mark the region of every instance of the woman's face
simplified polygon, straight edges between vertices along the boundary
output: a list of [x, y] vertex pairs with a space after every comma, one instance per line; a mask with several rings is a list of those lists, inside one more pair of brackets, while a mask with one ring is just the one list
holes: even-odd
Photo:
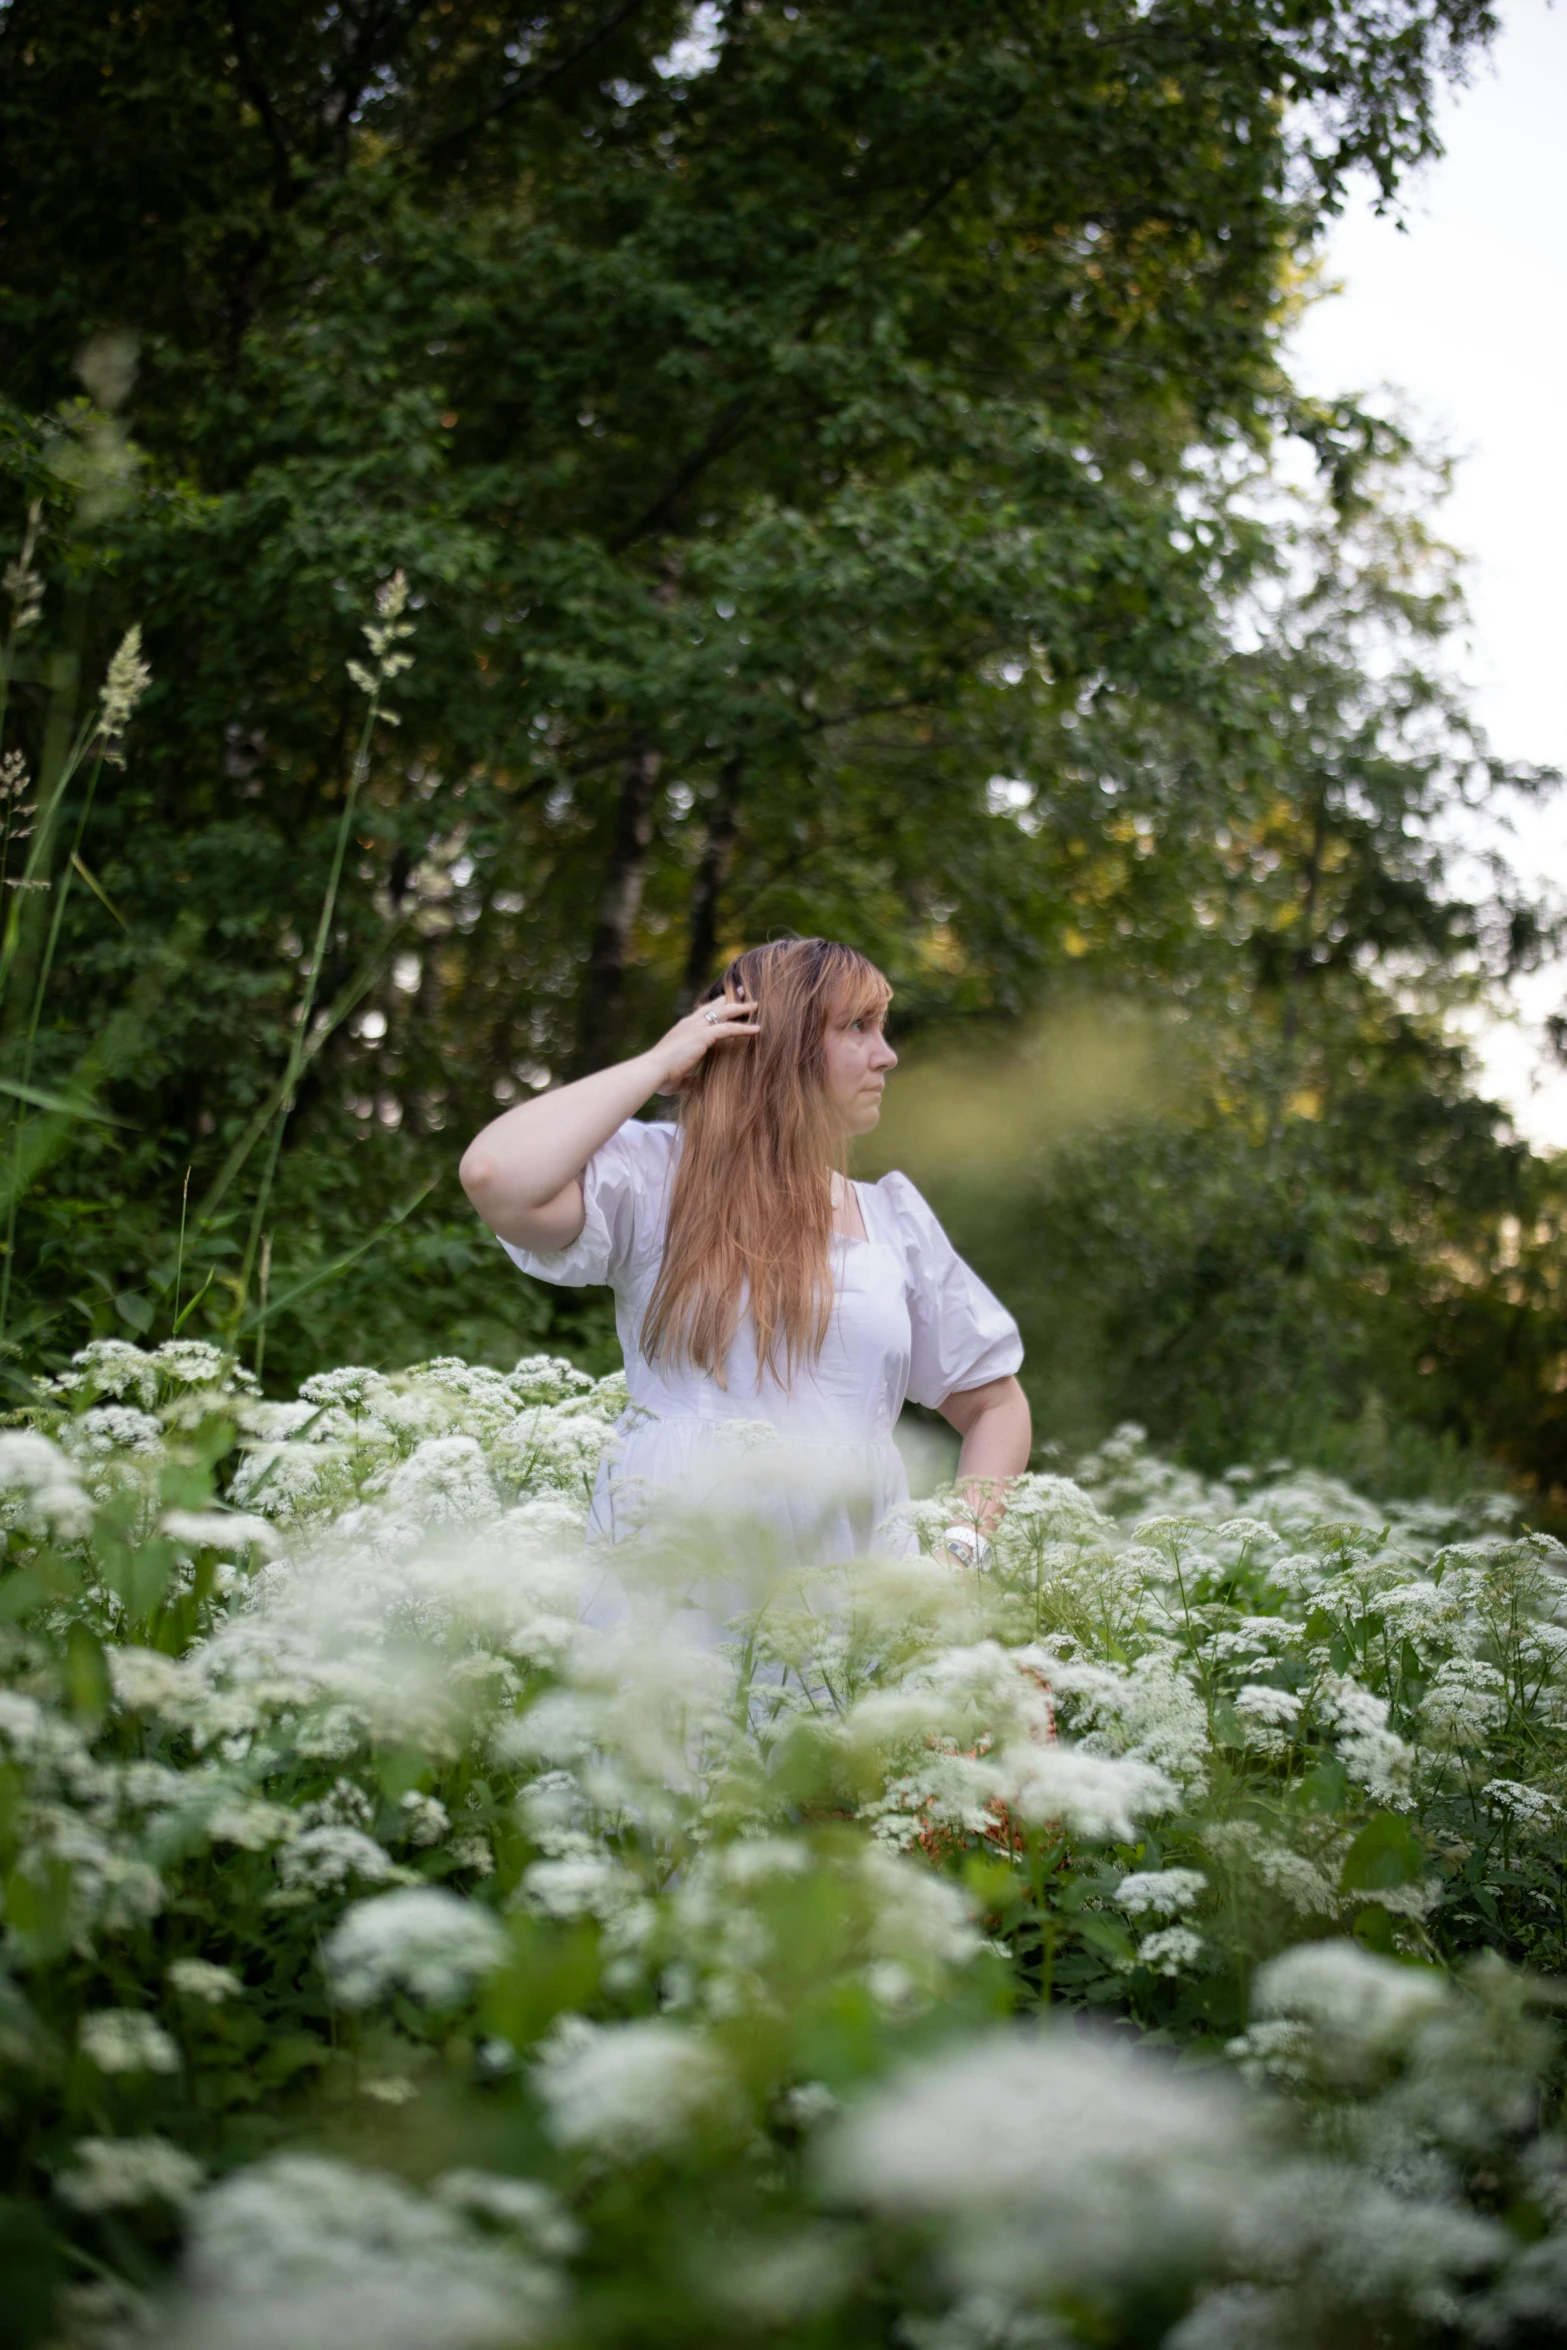
[[824, 1038], [827, 1096], [847, 1136], [869, 1133], [878, 1123], [886, 1077], [897, 1064], [897, 1055], [887, 1043], [883, 1031], [881, 1014], [871, 1014], [844, 1024], [835, 1022], [828, 1025]]

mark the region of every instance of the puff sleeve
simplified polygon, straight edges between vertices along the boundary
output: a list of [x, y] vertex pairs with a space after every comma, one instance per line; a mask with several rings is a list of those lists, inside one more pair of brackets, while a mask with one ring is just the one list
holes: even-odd
[[1017, 1372], [1024, 1356], [1016, 1321], [955, 1250], [929, 1205], [904, 1175], [886, 1175], [877, 1187], [893, 1213], [903, 1249], [912, 1340], [908, 1395], [914, 1402], [935, 1409], [950, 1395]]
[[662, 1252], [669, 1186], [678, 1131], [673, 1125], [629, 1119], [591, 1157], [582, 1175], [585, 1215], [582, 1233], [564, 1249], [537, 1253], [503, 1240], [500, 1244], [520, 1270], [559, 1286], [625, 1285], [648, 1257]]

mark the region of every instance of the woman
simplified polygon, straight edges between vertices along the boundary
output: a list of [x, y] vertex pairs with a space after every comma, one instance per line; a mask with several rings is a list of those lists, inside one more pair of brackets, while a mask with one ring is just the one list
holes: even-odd
[[[873, 1185], [850, 1182], [843, 1168], [848, 1139], [877, 1125], [885, 1082], [897, 1059], [882, 1033], [891, 988], [867, 959], [845, 946], [808, 938], [769, 945], [738, 956], [703, 1002], [647, 1052], [513, 1108], [482, 1130], [460, 1164], [466, 1193], [520, 1268], [549, 1282], [613, 1286], [631, 1403], [595, 1491], [591, 1533], [613, 1541], [636, 1522], [626, 1499], [666, 1491], [696, 1502], [736, 1491], [782, 1528], [801, 1563], [823, 1563], [873, 1547], [881, 1519], [909, 1495], [892, 1432], [906, 1397], [939, 1409], [963, 1439], [958, 1474], [970, 1489], [971, 1522], [948, 1530], [949, 1552], [978, 1563], [1006, 1481], [1027, 1467], [1031, 1438], [1028, 1406], [1015, 1376], [1023, 1353], [1014, 1321], [957, 1255], [923, 1199], [901, 1173]], [[680, 1125], [639, 1122], [635, 1114], [656, 1091], [680, 1094]], [[748, 1451], [743, 1440], [762, 1421], [781, 1444]]]

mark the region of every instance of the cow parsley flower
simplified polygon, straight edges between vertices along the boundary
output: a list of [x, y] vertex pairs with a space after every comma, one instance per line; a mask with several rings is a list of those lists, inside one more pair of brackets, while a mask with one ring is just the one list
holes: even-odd
[[68, 1400], [83, 1394], [121, 1398], [129, 1392], [142, 1407], [150, 1409], [157, 1399], [159, 1374], [152, 1358], [130, 1342], [116, 1339], [97, 1339], [71, 1357], [70, 1367], [48, 1383], [53, 1392]]
[[1129, 1755], [1155, 1766], [1158, 1771], [1196, 1789], [1203, 1784], [1208, 1760], [1208, 1720], [1203, 1700], [1187, 1678], [1161, 1655], [1150, 1652], [1136, 1659], [1129, 1671], [1079, 1660], [1052, 1660], [1049, 1675], [1052, 1687], [1068, 1706], [1072, 1725], [1090, 1749]]
[[687, 2027], [661, 2019], [598, 2027], [575, 2015], [562, 2019], [543, 2047], [532, 2074], [545, 2108], [550, 2135], [561, 2145], [629, 2160], [674, 2148], [705, 2120], [734, 2118], [736, 2085], [713, 2045]]
[[408, 1790], [400, 1799], [400, 1808], [404, 1815], [404, 1832], [409, 1842], [418, 1847], [428, 1847], [439, 1843], [449, 1830], [450, 1822], [446, 1807], [436, 1798], [416, 1790]]
[[199, 1958], [191, 1957], [173, 1961], [167, 1969], [167, 1979], [174, 1990], [183, 1996], [211, 2006], [220, 2005], [243, 1990], [241, 1980], [230, 1968]]
[[1425, 1695], [1422, 1710], [1431, 1733], [1458, 1746], [1478, 1746], [1500, 1726], [1506, 1715], [1507, 1698], [1505, 1677], [1496, 1667], [1480, 1659], [1454, 1656], [1441, 1663]]
[[180, 2205], [186, 2202], [202, 2180], [203, 2165], [159, 2136], [123, 2139], [85, 2138], [73, 2147], [75, 2167], [58, 2175], [54, 2191], [76, 2210], [92, 2213], [129, 2208], [156, 2201]]
[[198, 1510], [166, 1510], [160, 1522], [160, 1530], [172, 1539], [188, 1547], [213, 1549], [234, 1557], [254, 1550], [264, 1557], [276, 1556], [280, 1546], [276, 1530], [262, 1517], [235, 1511]]
[[1228, 2041], [1225, 2052], [1248, 2079], [1304, 2082], [1309, 2078], [1312, 2037], [1311, 2029], [1299, 2020], [1285, 2018], [1255, 2021], [1245, 2033]]
[[590, 1916], [607, 1922], [640, 1897], [640, 1886], [630, 1872], [609, 1853], [590, 1849], [538, 1860], [525, 1869], [521, 1890], [528, 1907], [542, 1915], [565, 1921]]
[[351, 1906], [326, 1942], [323, 1958], [338, 2001], [348, 2007], [366, 2007], [395, 1985], [437, 2007], [452, 2006], [467, 1996], [477, 1983], [504, 1961], [510, 1947], [504, 1930], [491, 1912], [440, 1887], [406, 1887]]
[[1277, 1893], [1301, 1916], [1335, 1916], [1340, 1902], [1335, 1884], [1315, 1861], [1277, 1839], [1267, 1837], [1254, 1821], [1232, 1820], [1214, 1822], [1205, 1829], [1204, 1844], [1214, 1858], [1236, 1869], [1254, 1868], [1268, 1888]]
[[130, 1711], [163, 1714], [176, 1721], [184, 1720], [201, 1694], [199, 1680], [188, 1661], [140, 1647], [115, 1647], [106, 1652], [111, 1685], [117, 1704]]
[[1196, 1962], [1204, 1948], [1203, 1938], [1188, 1927], [1176, 1925], [1142, 1936], [1137, 1949], [1137, 1961], [1164, 1976], [1173, 1977]]
[[1302, 1699], [1293, 1692], [1265, 1683], [1248, 1683], [1236, 1692], [1232, 1702], [1240, 1718], [1247, 1742], [1263, 1753], [1280, 1754], [1285, 1752], [1302, 1715]]
[[473, 1436], [457, 1435], [425, 1439], [391, 1475], [384, 1492], [388, 1509], [430, 1523], [482, 1518], [494, 1514], [496, 1499], [481, 1446]]
[[1114, 2286], [1198, 2256], [1218, 2239], [1246, 2188], [1252, 2152], [1247, 2111], [1219, 2082], [1181, 2080], [1132, 2052], [1054, 2032], [994, 2034], [934, 2057], [851, 2109], [828, 2137], [821, 2160], [826, 2183], [837, 2196], [885, 2213], [898, 2223], [924, 2217], [940, 2225], [945, 2263], [960, 2283], [1009, 2293]]
[[1137, 1820], [1169, 1811], [1178, 1800], [1178, 1790], [1164, 1772], [1136, 1758], [1098, 1755], [1062, 1744], [1008, 1751], [1002, 1766], [1012, 1777], [1012, 1801], [1023, 1818], [1036, 1823], [1061, 1821], [1086, 1839], [1129, 1843], [1138, 1840]]
[[1560, 1829], [1563, 1822], [1562, 1805], [1541, 1788], [1511, 1779], [1498, 1778], [1488, 1782], [1481, 1791], [1481, 1799], [1489, 1812], [1508, 1820], [1527, 1835], [1546, 1838]]
[[481, 2234], [453, 2202], [421, 2195], [395, 2178], [320, 2156], [288, 2153], [233, 2173], [198, 2198], [191, 2212], [189, 2250], [171, 2327], [174, 2350], [283, 2350], [283, 2346], [337, 2342], [374, 2345], [374, 2350], [525, 2350], [558, 2314], [559, 2284], [547, 2268], [507, 2244]]
[[966, 1963], [981, 1946], [968, 1901], [958, 1886], [922, 1867], [874, 1846], [859, 1855], [857, 1874], [869, 1906], [868, 1943], [875, 1958], [904, 1966], [916, 1982], [932, 1988], [942, 1969]]
[[165, 1429], [162, 1421], [153, 1413], [125, 1404], [95, 1405], [62, 1426], [61, 1443], [74, 1459], [101, 1462], [122, 1455], [148, 1460], [157, 1459], [165, 1450]]
[[1406, 1800], [1414, 1759], [1411, 1749], [1388, 1726], [1388, 1703], [1350, 1676], [1330, 1676], [1323, 1686], [1319, 1701], [1323, 1716], [1334, 1725], [1339, 1756], [1349, 1774], [1374, 1797], [1389, 1804]]
[[345, 1825], [324, 1825], [306, 1829], [286, 1843], [278, 1858], [279, 1875], [284, 1888], [320, 1893], [342, 1890], [353, 1877], [368, 1882], [383, 1882], [396, 1873], [393, 1862], [380, 1845], [361, 1831]]
[[177, 2045], [155, 2019], [140, 2011], [123, 2009], [102, 2009], [88, 2012], [81, 2020], [77, 2039], [83, 2052], [101, 2072], [112, 2075], [139, 2073], [172, 2074], [180, 2068], [181, 2059]]
[[1444, 1977], [1433, 1969], [1404, 1965], [1366, 1951], [1352, 1940], [1334, 1939], [1295, 1946], [1257, 1970], [1252, 1999], [1258, 2016], [1298, 2021], [1312, 2032], [1320, 2060], [1333, 2070], [1355, 2070], [1370, 2058], [1399, 2051], [1423, 2025], [1447, 2009], [1453, 1996]]
[[80, 1539], [91, 1529], [94, 1506], [67, 1457], [49, 1439], [29, 1429], [0, 1429], [0, 1523], [67, 1540]]
[[1153, 1916], [1167, 1918], [1193, 1906], [1207, 1886], [1207, 1877], [1200, 1871], [1187, 1868], [1171, 1868], [1159, 1871], [1133, 1872], [1122, 1879], [1114, 1894], [1117, 1904], [1133, 1917]]
[[294, 1837], [298, 1828], [297, 1815], [289, 1806], [259, 1798], [232, 1797], [219, 1800], [207, 1814], [205, 1824], [209, 1840], [215, 1844], [231, 1844], [244, 1851], [260, 1851]]
[[583, 2231], [570, 2217], [556, 2195], [541, 2182], [475, 2168], [460, 2168], [443, 2174], [434, 2183], [433, 2192], [439, 2201], [516, 2233], [539, 2255], [553, 2259], [569, 2258], [583, 2243]]

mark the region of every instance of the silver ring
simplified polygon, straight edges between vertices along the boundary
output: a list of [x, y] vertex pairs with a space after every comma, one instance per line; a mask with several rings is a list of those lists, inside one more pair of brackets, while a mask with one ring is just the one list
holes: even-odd
[[704, 1011], [704, 1020], [709, 1025], [718, 1025], [718, 1015], [716, 1011], [710, 1008]]

